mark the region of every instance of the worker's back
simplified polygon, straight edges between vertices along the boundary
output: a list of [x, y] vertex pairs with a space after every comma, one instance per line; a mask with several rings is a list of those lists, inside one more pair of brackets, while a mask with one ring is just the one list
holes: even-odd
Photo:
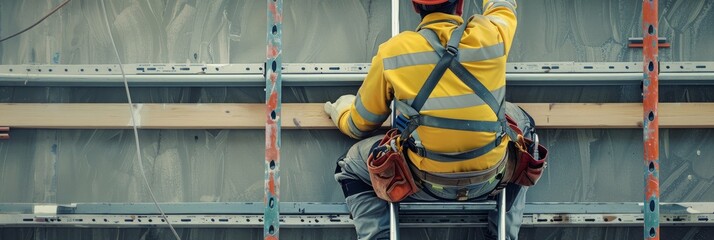
[[[440, 58], [429, 43], [421, 33], [408, 31], [400, 34], [381, 45], [379, 51], [373, 60], [372, 71], [383, 71], [380, 77], [370, 72], [358, 94], [358, 98], [347, 120], [354, 124], [347, 122], [345, 127], [363, 131], [376, 127], [374, 119], [381, 119], [388, 110], [383, 107], [392, 97], [410, 105]], [[501, 102], [505, 95], [505, 71], [507, 55], [515, 32], [516, 24], [515, 13], [506, 7], [487, 7], [484, 15], [476, 15], [469, 20], [459, 46], [459, 61]], [[466, 85], [450, 71], [446, 71], [421, 110], [422, 115], [461, 120], [497, 121], [497, 117], [493, 110]], [[430, 151], [441, 153], [460, 153], [476, 149], [493, 142], [496, 137], [495, 132], [467, 131], [439, 128], [428, 126], [420, 126], [415, 131], [424, 148]], [[445, 162], [429, 159], [410, 151], [409, 158], [421, 170], [431, 172], [442, 173], [476, 171], [490, 168], [497, 164], [504, 155], [508, 141], [501, 141], [499, 145], [481, 156], [463, 161]], [[433, 31], [443, 46], [456, 28], [463, 20], [459, 16], [441, 13], [431, 13], [424, 18], [420, 27], [421, 31]]]
[[[384, 202], [415, 201], [479, 201], [502, 192], [509, 192], [510, 200], [503, 196], [503, 223], [492, 216], [488, 218], [490, 232], [484, 233], [486, 237], [494, 237], [492, 226], [510, 227], [501, 235], [517, 240], [525, 197], [526, 185], [511, 184], [528, 172], [516, 164], [517, 156], [530, 154], [515, 151], [525, 144], [509, 142], [509, 137], [522, 139], [518, 133], [524, 131], [531, 132], [534, 125], [526, 113], [511, 103], [505, 102], [505, 72], [507, 57], [516, 27], [515, 0], [484, 1], [484, 15], [474, 16], [465, 22], [460, 16], [464, 0], [412, 0], [415, 11], [423, 17], [417, 32], [404, 32], [382, 44], [357, 95], [343, 95], [334, 102], [325, 103], [325, 110], [342, 132], [354, 138], [366, 138], [353, 145], [337, 163], [335, 178], [341, 185], [346, 202], [355, 221], [358, 239], [385, 239], [389, 234], [389, 215]], [[391, 103], [394, 107], [393, 129], [385, 134], [368, 137], [392, 114]], [[401, 152], [408, 148], [407, 159]]]

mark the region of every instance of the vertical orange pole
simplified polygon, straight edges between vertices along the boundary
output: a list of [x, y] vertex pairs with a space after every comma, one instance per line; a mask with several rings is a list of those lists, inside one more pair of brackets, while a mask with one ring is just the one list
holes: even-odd
[[266, 94], [266, 110], [265, 115], [266, 119], [265, 140], [265, 176], [264, 199], [265, 208], [264, 211], [264, 240], [279, 240], [279, 195], [280, 179], [279, 174], [280, 164], [281, 128], [281, 85], [282, 79], [281, 75], [282, 65], [281, 57], [282, 51], [282, 20], [283, 0], [267, 0], [268, 5], [267, 14], [267, 56], [265, 68]]
[[644, 34], [643, 41], [644, 74], [643, 85], [643, 116], [644, 150], [645, 174], [644, 219], [644, 239], [649, 240], [655, 239], [660, 240], [659, 215], [660, 208], [659, 205], [659, 138], [658, 132], [659, 128], [658, 119], [658, 44], [658, 0], [643, 0], [642, 8], [643, 26], [642, 24]]

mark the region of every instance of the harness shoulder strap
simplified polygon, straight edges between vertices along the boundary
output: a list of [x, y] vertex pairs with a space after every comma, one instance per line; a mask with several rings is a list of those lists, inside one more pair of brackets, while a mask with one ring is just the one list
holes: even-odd
[[[441, 56], [434, 69], [427, 78], [424, 84], [416, 96], [411, 105], [417, 112], [420, 111], [429, 96], [445, 72], [458, 56], [458, 46], [464, 31], [467, 24], [462, 24], [453, 31], [445, 49], [440, 43], [437, 37], [435, 42], [433, 38], [427, 39], [435, 50], [436, 54]], [[433, 31], [429, 29], [425, 29], [421, 31], [431, 31], [434, 36]]]
[[476, 95], [480, 97], [494, 112], [497, 116], [500, 122], [506, 119], [502, 112], [503, 104], [503, 99], [499, 102], [487, 88], [472, 74], [459, 62], [454, 61], [450, 64], [449, 68], [456, 76], [470, 88], [474, 91]]
[[[493, 110], [500, 120], [505, 118], [501, 113], [503, 101], [499, 102], [487, 88], [457, 60], [458, 61], [452, 61], [448, 68], [478, 96]], [[438, 37], [434, 31], [430, 29], [424, 29], [419, 32], [430, 44], [435, 50], [437, 54], [443, 58], [443, 54], [446, 49], [442, 46]], [[453, 41], [453, 36], [449, 41]], [[460, 26], [466, 25], [465, 23]]]

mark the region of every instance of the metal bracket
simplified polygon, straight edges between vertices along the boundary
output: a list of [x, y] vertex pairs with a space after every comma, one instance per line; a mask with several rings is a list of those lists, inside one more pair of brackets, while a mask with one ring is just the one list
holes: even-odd
[[45, 204], [37, 204], [39, 205], [35, 205], [33, 209], [33, 213], [35, 214], [36, 218], [56, 218], [57, 216], [58, 211], [58, 207], [57, 205]]
[[9, 132], [10, 128], [8, 127], [0, 127], [0, 140], [2, 140], [9, 139], [10, 137]]
[[[644, 41], [642, 37], [631, 37], [633, 38], [628, 38], [628, 47], [631, 48], [643, 48], [643, 41]], [[658, 48], [670, 48], [671, 44], [668, 42], [666, 37], [660, 37], [656, 40], [658, 40]]]

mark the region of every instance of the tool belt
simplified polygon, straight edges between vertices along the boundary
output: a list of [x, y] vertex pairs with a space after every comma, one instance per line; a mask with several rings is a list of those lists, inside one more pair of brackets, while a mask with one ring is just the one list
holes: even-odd
[[[534, 152], [535, 142], [531, 139], [525, 138], [522, 131], [511, 117], [506, 115], [509, 127], [511, 131], [507, 131], [512, 138], [509, 144], [507, 152], [501, 161], [496, 165], [480, 172], [474, 176], [470, 177], [452, 178], [439, 176], [429, 172], [420, 170], [414, 164], [408, 164], [414, 175], [420, 180], [435, 184], [460, 187], [476, 184], [489, 180], [494, 177], [499, 183], [488, 196], [496, 196], [510, 183], [516, 184], [522, 186], [534, 186], [540, 178], [547, 163], [548, 150], [542, 145], [538, 144], [538, 151]], [[533, 156], [535, 152], [538, 156]]]
[[508, 150], [513, 157], [509, 157], [503, 180], [498, 185], [491, 194], [493, 196], [497, 195], [502, 189], [506, 187], [508, 183], [513, 183], [522, 186], [531, 186], [535, 185], [542, 175], [543, 171], [547, 166], [547, 161], [548, 151], [544, 146], [529, 138], [525, 138], [523, 133], [514, 120], [510, 116], [506, 115], [507, 122], [510, 129], [509, 136], [512, 138], [509, 143]]
[[367, 162], [371, 182], [375, 192], [378, 197], [389, 202], [398, 202], [419, 191], [412, 176], [402, 150], [399, 138], [400, 135], [397, 129], [391, 129], [383, 138], [372, 151], [369, 156]]
[[[466, 186], [487, 181], [495, 176], [500, 182], [488, 196], [496, 196], [510, 183], [525, 186], [534, 186], [542, 175], [544, 169], [547, 165], [548, 150], [542, 145], [529, 138], [525, 138], [521, 130], [510, 116], [505, 115], [510, 129], [508, 133], [511, 138], [508, 148], [508, 152], [500, 162], [495, 166], [485, 170], [480, 174], [471, 177], [451, 178], [436, 175], [419, 169], [412, 164], [408, 163], [402, 150], [400, 135], [398, 129], [391, 129], [374, 147], [367, 160], [369, 173], [373, 188], [378, 197], [390, 202], [398, 202], [419, 191], [412, 173], [420, 180], [436, 184], [450, 186]], [[539, 149], [534, 152], [534, 148]]]

